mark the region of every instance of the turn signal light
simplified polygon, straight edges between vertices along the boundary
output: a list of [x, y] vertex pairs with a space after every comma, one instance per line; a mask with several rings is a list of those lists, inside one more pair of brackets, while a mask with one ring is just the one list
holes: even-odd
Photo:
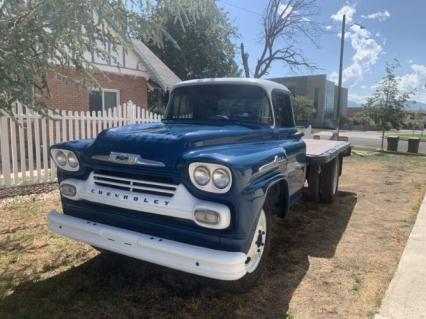
[[60, 191], [62, 195], [69, 197], [74, 197], [76, 194], [76, 187], [74, 185], [68, 184], [62, 184], [60, 187]]
[[219, 224], [220, 220], [220, 216], [217, 212], [205, 209], [200, 209], [195, 211], [194, 216], [196, 221], [202, 224], [215, 225]]

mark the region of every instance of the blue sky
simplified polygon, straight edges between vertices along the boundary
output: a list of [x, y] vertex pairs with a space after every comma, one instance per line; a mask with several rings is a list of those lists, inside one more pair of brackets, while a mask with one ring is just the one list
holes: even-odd
[[[426, 104], [426, 20], [424, 16], [426, 9], [426, 0], [413, 0], [405, 1], [375, 0], [351, 2], [350, 1], [318, 1], [320, 13], [316, 20], [322, 24], [328, 31], [320, 37], [318, 49], [306, 39], [300, 38], [299, 48], [308, 59], [321, 68], [313, 73], [326, 73], [328, 78], [337, 81], [338, 61], [339, 57], [341, 18], [343, 11], [347, 16], [347, 35], [345, 43], [344, 68], [344, 86], [349, 87], [349, 100], [360, 103], [374, 91], [374, 85], [383, 75], [386, 61], [392, 62], [396, 57], [400, 62], [401, 66], [397, 72], [401, 80], [400, 89], [405, 90], [417, 90], [413, 99]], [[250, 56], [252, 67], [262, 48], [259, 40], [261, 28], [261, 16], [266, 5], [267, 0], [218, 0], [218, 4], [229, 13], [230, 18], [239, 30], [240, 38], [234, 40], [236, 44], [244, 43]], [[293, 74], [308, 74], [310, 71], [303, 70], [293, 73], [281, 64], [277, 63], [272, 66], [268, 77], [287, 76]], [[360, 28], [353, 23], [362, 24], [366, 29]], [[237, 55], [236, 59], [240, 64], [241, 58]]]

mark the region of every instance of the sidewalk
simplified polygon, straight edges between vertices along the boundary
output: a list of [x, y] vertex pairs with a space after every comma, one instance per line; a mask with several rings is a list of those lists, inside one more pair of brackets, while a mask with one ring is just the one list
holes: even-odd
[[408, 318], [412, 319], [421, 318], [426, 318], [426, 195], [425, 195], [414, 226], [408, 240], [397, 269], [385, 295], [379, 313], [376, 315], [375, 319], [402, 319]]

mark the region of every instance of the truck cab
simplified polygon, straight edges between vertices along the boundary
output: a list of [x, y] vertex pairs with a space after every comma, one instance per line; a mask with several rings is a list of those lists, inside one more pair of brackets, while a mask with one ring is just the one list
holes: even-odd
[[95, 140], [73, 141], [52, 146], [50, 153], [57, 166], [63, 213], [49, 212], [49, 228], [56, 233], [87, 243], [95, 247], [202, 276], [232, 282], [245, 289], [254, 285], [262, 273], [267, 255], [270, 248], [272, 215], [286, 217], [289, 207], [302, 196], [303, 188], [308, 177], [310, 196], [316, 200], [331, 201], [337, 190], [338, 177], [341, 173], [342, 159], [350, 150], [348, 143], [333, 144], [320, 154], [308, 154], [302, 135], [296, 128], [288, 89], [283, 85], [270, 81], [255, 79], [228, 78], [184, 81], [175, 86], [171, 92], [165, 115], [160, 123], [131, 125], [103, 130]]

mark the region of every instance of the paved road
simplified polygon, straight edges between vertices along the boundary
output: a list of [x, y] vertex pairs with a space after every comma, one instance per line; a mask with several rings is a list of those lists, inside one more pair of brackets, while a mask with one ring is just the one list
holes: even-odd
[[[341, 136], [345, 136], [349, 137], [349, 141], [355, 146], [368, 147], [372, 147], [376, 148], [380, 147], [381, 143], [381, 136], [380, 132], [374, 131], [346, 131], [342, 130], [340, 133]], [[399, 141], [398, 151], [406, 152], [408, 147], [408, 141]], [[330, 138], [332, 134], [332, 131], [324, 131], [317, 133], [314, 135], [319, 135], [323, 138]], [[420, 142], [419, 153], [426, 154], [426, 142]], [[385, 138], [384, 146], [386, 149], [387, 143]]]

